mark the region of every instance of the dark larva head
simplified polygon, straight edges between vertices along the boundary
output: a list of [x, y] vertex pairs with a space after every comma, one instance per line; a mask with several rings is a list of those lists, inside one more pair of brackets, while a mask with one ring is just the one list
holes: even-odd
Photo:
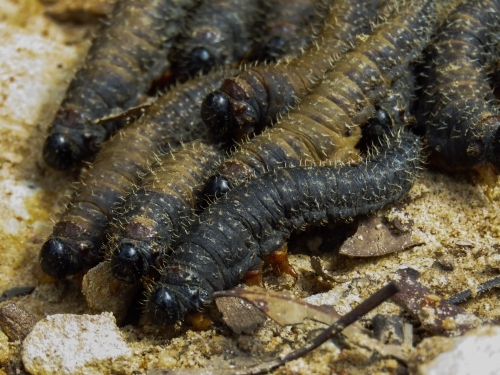
[[199, 72], [207, 73], [213, 68], [217, 65], [217, 61], [208, 49], [202, 47], [198, 47], [193, 50], [190, 56], [188, 64], [188, 71], [189, 75], [193, 76]]
[[140, 241], [135, 241], [124, 239], [122, 239], [117, 245], [112, 255], [111, 264], [113, 276], [118, 279], [130, 283], [134, 283], [147, 274], [150, 267], [150, 256], [152, 252], [149, 246]]
[[231, 185], [229, 181], [224, 177], [219, 175], [215, 175], [210, 177], [205, 187], [203, 194], [207, 199], [212, 200], [220, 197], [226, 193], [231, 189]]
[[224, 93], [220, 91], [214, 91], [206, 96], [202, 103], [201, 110], [201, 116], [203, 121], [210, 130], [213, 137], [218, 139], [227, 133], [228, 129], [232, 128], [232, 118], [230, 114], [230, 106], [229, 97]]
[[149, 318], [154, 324], [163, 326], [172, 325], [179, 321], [184, 319], [186, 313], [193, 313], [198, 311], [203, 307], [204, 303], [210, 299], [207, 292], [201, 288], [189, 285], [189, 279], [185, 279], [184, 285], [172, 285], [159, 283], [157, 288], [150, 295], [147, 302], [147, 309]]
[[76, 273], [82, 269], [84, 262], [78, 251], [61, 239], [57, 238], [50, 238], [43, 246], [40, 252], [39, 259], [42, 270], [47, 274], [55, 278], [62, 278]]
[[259, 61], [277, 61], [278, 59], [286, 54], [287, 45], [287, 41], [282, 38], [278, 36], [274, 36], [264, 43], [264, 45], [259, 57]]
[[172, 325], [184, 318], [187, 309], [176, 299], [174, 294], [166, 287], [159, 287], [151, 294], [148, 300], [147, 305], [148, 316], [154, 324], [162, 326]]
[[253, 106], [244, 100], [236, 100], [224, 92], [217, 90], [207, 95], [202, 104], [201, 111], [201, 116], [203, 121], [210, 130], [211, 134], [215, 141], [240, 141], [244, 136], [253, 132], [255, 124], [259, 121], [259, 114]]
[[60, 170], [66, 170], [73, 166], [82, 159], [78, 148], [66, 134], [54, 133], [47, 137], [44, 145], [43, 154], [45, 162], [53, 168]]

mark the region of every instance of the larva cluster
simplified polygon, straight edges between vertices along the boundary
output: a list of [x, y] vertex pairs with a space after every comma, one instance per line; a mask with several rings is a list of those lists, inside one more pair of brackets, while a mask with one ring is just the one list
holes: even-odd
[[168, 259], [168, 263], [161, 271], [163, 275], [149, 296], [147, 307], [150, 318], [155, 324], [164, 325], [172, 324], [184, 318], [185, 313], [199, 311], [205, 303], [209, 302], [214, 291], [232, 288], [239, 283], [246, 272], [258, 268], [264, 257], [282, 246], [292, 231], [306, 224], [320, 222], [325, 220], [348, 219], [357, 215], [370, 213], [401, 197], [412, 185], [421, 162], [419, 137], [408, 133], [400, 133], [395, 137], [387, 140], [386, 144], [366, 161], [358, 164], [341, 167], [301, 167], [280, 169], [259, 177], [231, 191], [224, 197], [218, 200], [202, 214], [199, 223], [192, 226], [188, 233], [179, 240]]
[[410, 3], [394, 18], [379, 28], [362, 43], [339, 60], [320, 85], [307, 96], [279, 122], [249, 142], [241, 144], [238, 149], [218, 167], [218, 185], [212, 185], [213, 191], [209, 191], [208, 195], [224, 191], [225, 187], [236, 186], [245, 180], [282, 166], [297, 166], [303, 164], [320, 164], [326, 162], [356, 160], [358, 152], [355, 148], [361, 137], [361, 126], [365, 124], [375, 111], [375, 104], [387, 94], [393, 81], [402, 75], [408, 68], [408, 64], [418, 56], [429, 40], [435, 21], [435, 13], [432, 1], [423, 0]]
[[105, 141], [123, 124], [119, 121], [112, 121], [96, 125], [96, 121], [113, 113], [127, 109], [137, 104], [141, 94], [147, 90], [152, 81], [160, 76], [167, 66], [166, 56], [169, 45], [168, 41], [174, 37], [183, 23], [187, 10], [195, 4], [195, 0], [124, 0], [117, 3], [108, 24], [104, 26], [92, 46], [82, 69], [78, 71], [71, 83], [49, 131], [43, 150], [44, 159], [51, 167], [62, 170], [70, 168], [84, 159], [93, 157]]
[[70, 204], [54, 227], [52, 235], [43, 246], [40, 253], [40, 263], [44, 272], [54, 277], [61, 278], [75, 273], [87, 266], [94, 265], [102, 258], [101, 249], [104, 238], [104, 231], [109, 223], [111, 212], [121, 200], [131, 192], [134, 185], [140, 181], [140, 176], [146, 174], [153, 155], [160, 148], [166, 150], [180, 146], [181, 142], [189, 141], [199, 137], [202, 127], [198, 109], [204, 96], [229, 73], [216, 72], [181, 85], [168, 92], [151, 106], [137, 123], [132, 124], [112, 138], [100, 152], [92, 166], [82, 180], [81, 186], [74, 195]]
[[334, 0], [328, 17], [315, 45], [311, 46], [305, 53], [286, 63], [253, 67], [225, 80], [220, 89], [209, 94], [202, 104], [202, 118], [209, 128], [213, 137], [218, 140], [242, 140], [247, 134], [258, 133], [268, 126], [313, 89], [321, 80], [326, 70], [347, 51], [352, 48], [357, 36], [370, 31], [370, 24], [375, 18], [378, 0], [371, 0], [364, 4], [342, 0]]
[[106, 247], [111, 257], [112, 272], [115, 277], [130, 283], [134, 283], [147, 274], [155, 259], [167, 249], [170, 244], [193, 220], [195, 205], [204, 184], [210, 173], [221, 160], [221, 154], [215, 146], [208, 145], [200, 141], [195, 141], [185, 145], [175, 152], [158, 156], [156, 162], [152, 165], [150, 173], [143, 178], [137, 189], [131, 194], [127, 198], [119, 212], [115, 213], [110, 237]]

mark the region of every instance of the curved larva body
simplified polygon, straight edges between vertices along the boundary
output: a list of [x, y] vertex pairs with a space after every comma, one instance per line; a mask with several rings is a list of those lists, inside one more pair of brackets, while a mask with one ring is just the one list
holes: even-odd
[[81, 187], [75, 194], [63, 215], [55, 225], [52, 235], [42, 248], [40, 255], [40, 262], [44, 271], [52, 276], [60, 278], [75, 273], [87, 265], [95, 264], [100, 259], [100, 250], [104, 236], [103, 232], [109, 221], [112, 209], [132, 191], [133, 186], [139, 182], [141, 176], [147, 173], [149, 163], [159, 147], [166, 151], [171, 147], [178, 147], [183, 142], [192, 140], [200, 134], [203, 127], [199, 114], [199, 108], [202, 98], [212, 87], [220, 82], [228, 73], [217, 72], [187, 83], [171, 90], [153, 104], [139, 121], [127, 127], [110, 140], [101, 151], [92, 166], [82, 180]]
[[117, 3], [108, 24], [104, 26], [91, 47], [84, 65], [76, 74], [71, 83], [49, 131], [49, 135], [44, 146], [44, 158], [49, 165], [57, 169], [66, 169], [85, 158], [93, 156], [108, 137], [121, 125], [117, 122], [107, 122], [101, 125], [94, 122], [119, 110], [124, 110], [137, 104], [141, 94], [147, 90], [152, 81], [160, 76], [167, 65], [166, 55], [169, 47], [169, 40], [176, 35], [182, 24], [188, 8], [195, 4], [195, 0], [125, 0]]
[[193, 77], [199, 71], [206, 73], [213, 68], [222, 67], [228, 64], [241, 61], [249, 51], [254, 32], [253, 28], [259, 15], [258, 10], [257, 0], [214, 0], [204, 2], [191, 14], [183, 31], [178, 35], [168, 56], [172, 66], [172, 73], [175, 78]]
[[450, 14], [446, 22], [441, 28], [429, 48], [423, 78], [423, 96], [419, 113], [423, 114], [420, 118], [420, 122], [425, 125], [428, 142], [432, 150], [449, 169], [469, 169], [480, 164], [491, 162], [500, 168], [500, 111], [486, 76], [486, 45], [491, 42], [492, 35], [500, 21], [500, 0], [480, 0], [478, 1], [467, 1]]
[[365, 162], [342, 167], [301, 167], [280, 169], [256, 178], [233, 190], [210, 206], [202, 215], [199, 223], [191, 227], [189, 232], [176, 243], [165, 267], [161, 270], [162, 276], [155, 289], [150, 295], [147, 306], [151, 320], [157, 324], [172, 324], [183, 318], [186, 312], [193, 312], [202, 308], [204, 303], [209, 302], [213, 292], [234, 287], [248, 270], [257, 269], [264, 257], [282, 246], [292, 231], [306, 224], [330, 220], [347, 219], [377, 210], [401, 197], [412, 185], [421, 161], [420, 153], [421, 147], [418, 136], [407, 133], [403, 133], [385, 143], [380, 151]]
[[156, 259], [193, 219], [195, 205], [204, 184], [211, 172], [221, 160], [221, 154], [215, 146], [208, 145], [200, 141], [194, 141], [171, 153], [158, 156], [149, 173], [141, 181], [140, 185], [127, 198], [119, 210], [115, 213], [107, 247], [109, 253], [114, 277], [132, 283], [137, 281], [146, 274]]
[[280, 115], [285, 113], [319, 83], [327, 69], [347, 51], [351, 49], [355, 42], [357, 35], [370, 32], [370, 21], [375, 20], [378, 0], [370, 0], [365, 4], [343, 0], [334, 0], [325, 24], [315, 43], [305, 53], [286, 63], [253, 67], [225, 80], [219, 90], [207, 96], [202, 107], [202, 117], [216, 139], [231, 138], [239, 141], [247, 134], [260, 131], [277, 119]]
[[344, 161], [357, 158], [357, 152], [354, 148], [361, 138], [361, 125], [365, 124], [375, 111], [375, 104], [387, 94], [393, 81], [403, 75], [408, 68], [408, 64], [418, 56], [428, 41], [433, 29], [434, 21], [434, 14], [431, 0], [412, 3], [391, 21], [380, 27], [360, 45], [345, 55], [325, 77], [322, 83], [307, 96], [290, 112], [271, 128], [246, 143], [241, 144], [238, 150], [223, 162], [218, 169], [219, 174], [228, 180], [234, 186], [251, 177], [279, 167], [307, 164], [318, 164], [331, 161]]

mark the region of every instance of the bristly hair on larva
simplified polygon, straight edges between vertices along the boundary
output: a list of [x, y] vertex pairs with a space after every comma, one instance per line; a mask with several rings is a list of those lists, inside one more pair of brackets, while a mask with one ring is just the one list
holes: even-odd
[[259, 19], [258, 0], [214, 0], [204, 2], [191, 14], [185, 27], [175, 40], [168, 57], [171, 63], [171, 70], [174, 78], [184, 80], [195, 75], [200, 72], [206, 73], [214, 68], [221, 67], [240, 61], [249, 54], [254, 34], [254, 27]]
[[181, 26], [189, 8], [198, 0], [124, 0], [117, 3], [108, 23], [104, 24], [89, 51], [84, 65], [76, 74], [71, 83], [49, 130], [49, 134], [44, 144], [43, 155], [47, 164], [55, 169], [64, 170], [76, 165], [84, 159], [91, 159], [110, 136], [123, 125], [123, 121], [111, 121], [97, 124], [98, 120], [111, 114], [125, 110], [138, 104], [140, 97], [149, 87], [151, 83], [161, 75], [167, 66], [166, 56], [170, 44], [167, 42], [176, 35]]
[[161, 278], [149, 293], [146, 307], [152, 322], [159, 325], [170, 325], [184, 319], [185, 314], [198, 311], [210, 302], [213, 291], [229, 289], [239, 284], [247, 271], [258, 269], [264, 257], [281, 248], [293, 230], [308, 224], [341, 219], [347, 220], [358, 215], [371, 213], [400, 198], [411, 188], [421, 164], [421, 144], [418, 136], [401, 131], [387, 139], [381, 147], [364, 161], [357, 164], [340, 167], [300, 167], [279, 169], [254, 179], [234, 189], [203, 212], [199, 222], [191, 227], [188, 233], [177, 242], [161, 270]]
[[358, 160], [358, 151], [356, 147], [361, 138], [361, 127], [365, 125], [375, 112], [375, 104], [387, 95], [392, 83], [407, 72], [409, 63], [419, 56], [422, 50], [427, 44], [434, 29], [436, 19], [432, 1], [428, 0], [412, 1], [401, 8], [396, 16], [380, 27], [355, 48], [345, 54], [325, 76], [324, 80], [292, 110], [272, 127], [248, 142], [242, 142], [236, 152], [230, 155], [218, 168], [218, 186], [210, 185], [215, 189], [206, 192], [209, 196], [225, 191], [222, 185], [231, 188], [250, 178], [280, 167], [313, 164], [318, 165], [327, 161], [345, 162]]
[[206, 144], [201, 141], [194, 141], [184, 145], [174, 152], [158, 156], [150, 171], [113, 215], [106, 252], [111, 259], [112, 272], [115, 277], [128, 283], [134, 283], [147, 274], [157, 258], [165, 253], [168, 247], [190, 223], [195, 216], [195, 206], [203, 187], [212, 170], [220, 163], [222, 156], [219, 150], [215, 146]]
[[223, 78], [235, 70], [215, 72], [203, 77], [190, 81], [171, 90], [157, 100], [136, 123], [131, 124], [108, 141], [99, 154], [92, 166], [82, 179], [82, 184], [76, 192], [67, 208], [55, 225], [51, 236], [43, 246], [40, 253], [40, 263], [44, 272], [58, 279], [75, 273], [87, 267], [94, 265], [102, 259], [101, 247], [105, 238], [104, 232], [109, 222], [112, 210], [131, 192], [133, 188], [148, 171], [152, 156], [160, 149], [166, 151], [179, 147], [183, 143], [199, 138], [205, 129], [200, 118], [199, 109], [202, 99], [214, 85], [220, 84]]
[[432, 154], [432, 160], [442, 167], [453, 170], [469, 170], [476, 169], [484, 172], [492, 168], [498, 173], [500, 166], [500, 114], [497, 101], [487, 79], [487, 54], [497, 32], [500, 21], [500, 0], [467, 0], [454, 10], [440, 28], [426, 52], [425, 64], [420, 80], [422, 87], [422, 97], [418, 114], [419, 124], [425, 128], [426, 138]]
[[334, 0], [324, 26], [313, 45], [301, 55], [287, 62], [248, 68], [243, 72], [225, 80], [219, 89], [209, 94], [202, 104], [202, 117], [215, 140], [227, 142], [238, 141], [253, 133], [258, 134], [291, 108], [320, 82], [326, 70], [346, 52], [352, 48], [358, 35], [370, 33], [372, 21], [375, 21], [378, 0], [371, 0], [361, 6], [357, 2], [342, 0]]

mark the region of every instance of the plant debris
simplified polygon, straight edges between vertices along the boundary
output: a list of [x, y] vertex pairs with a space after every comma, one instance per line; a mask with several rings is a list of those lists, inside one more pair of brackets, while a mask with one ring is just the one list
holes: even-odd
[[392, 231], [384, 222], [382, 218], [374, 216], [360, 219], [358, 228], [356, 232], [352, 237], [348, 238], [340, 248], [339, 253], [345, 255], [353, 257], [371, 257], [384, 255], [408, 249], [423, 244], [420, 242], [416, 242], [412, 240], [411, 232], [407, 229], [406, 231]]

